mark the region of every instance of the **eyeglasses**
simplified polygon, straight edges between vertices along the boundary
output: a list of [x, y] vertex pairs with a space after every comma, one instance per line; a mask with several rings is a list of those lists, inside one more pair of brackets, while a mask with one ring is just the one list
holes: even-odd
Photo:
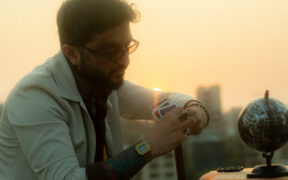
[[112, 53], [108, 55], [109, 54], [104, 55], [106, 54], [101, 54], [101, 53], [94, 50], [90, 48], [83, 46], [80, 47], [88, 51], [101, 58], [108, 59], [106, 60], [112, 61], [116, 61], [120, 58], [125, 54], [127, 53], [130, 54], [134, 52], [138, 47], [140, 43], [140, 42], [134, 39], [132, 39], [130, 45], [126, 48], [123, 49], [123, 50]]

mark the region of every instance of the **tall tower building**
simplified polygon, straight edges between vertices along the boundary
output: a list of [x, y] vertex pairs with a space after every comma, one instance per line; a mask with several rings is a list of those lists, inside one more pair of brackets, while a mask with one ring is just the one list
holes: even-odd
[[220, 86], [213, 86], [209, 87], [206, 88], [202, 87], [201, 87], [197, 89], [197, 99], [201, 101], [205, 106], [208, 110], [211, 117], [211, 121], [217, 121], [221, 120], [221, 103], [220, 90]]

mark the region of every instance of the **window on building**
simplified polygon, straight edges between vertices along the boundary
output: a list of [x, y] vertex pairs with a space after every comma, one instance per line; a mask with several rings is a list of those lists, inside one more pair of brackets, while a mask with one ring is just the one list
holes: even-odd
[[159, 167], [159, 164], [157, 163], [151, 163], [150, 166], [151, 169], [154, 169]]
[[172, 172], [167, 172], [166, 175], [165, 173], [166, 177], [170, 177], [168, 178], [173, 177], [176, 175]]
[[158, 178], [159, 174], [157, 173], [151, 173], [150, 176], [150, 178]]

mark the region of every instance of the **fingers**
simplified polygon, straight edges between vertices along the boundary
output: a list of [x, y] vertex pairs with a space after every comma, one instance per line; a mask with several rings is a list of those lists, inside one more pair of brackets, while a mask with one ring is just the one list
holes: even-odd
[[185, 121], [186, 119], [187, 121], [188, 115], [189, 117], [188, 113], [189, 112], [183, 111], [179, 113], [178, 117], [181, 122]]
[[166, 127], [168, 129], [170, 129], [170, 133], [174, 131], [179, 131], [183, 137], [180, 138], [188, 138], [184, 135], [196, 135], [201, 133], [204, 127], [203, 124], [201, 116], [200, 117], [199, 112], [192, 108], [188, 108], [184, 110], [182, 107], [177, 107], [169, 112], [163, 116], [162, 120], [160, 120], [162, 125]]
[[[202, 112], [196, 109], [194, 108], [196, 107], [189, 107], [191, 108], [187, 108], [183, 111], [188, 115], [186, 116], [195, 116], [196, 118], [200, 118], [200, 116], [199, 112]], [[197, 106], [196, 108], [198, 108]]]
[[196, 135], [200, 134], [205, 127], [205, 119], [201, 116], [201, 112], [203, 111], [199, 111], [196, 106], [194, 107], [186, 108], [185, 110], [179, 113], [179, 118], [181, 121], [182, 122], [180, 127], [184, 132], [185, 133], [189, 135]]
[[[178, 114], [183, 111], [183, 108], [181, 107], [176, 107], [175, 109], [171, 110], [171, 113], [179, 115]], [[170, 112], [169, 111], [169, 113], [170, 113]]]
[[182, 132], [184, 131], [177, 131], [173, 133], [168, 136], [167, 138], [174, 142], [173, 145], [173, 149], [176, 147], [188, 138], [188, 135], [184, 133]]
[[188, 127], [190, 131], [188, 135], [196, 135], [201, 133], [203, 129], [202, 124], [203, 124], [201, 119], [194, 117], [190, 117], [192, 116], [188, 117], [184, 122], [182, 122], [179, 128], [184, 132], [187, 133], [187, 129]]
[[184, 129], [189, 128], [196, 125], [198, 120], [196, 118], [192, 117], [188, 117], [186, 120], [181, 123], [179, 128]]
[[183, 108], [181, 107], [177, 107], [175, 108], [169, 112], [164, 115], [162, 119], [169, 119], [177, 121], [179, 121], [179, 112], [180, 114], [183, 110]]
[[158, 121], [153, 125], [148, 134], [145, 138], [149, 143], [154, 157], [164, 154], [170, 151], [175, 148], [180, 144], [187, 139], [188, 134], [184, 132], [187, 128], [191, 128], [190, 129], [191, 134], [199, 134], [202, 130], [201, 124], [202, 120], [199, 116], [199, 113], [194, 109], [188, 108], [184, 110], [182, 107], [177, 107], [172, 110], [168, 112]]

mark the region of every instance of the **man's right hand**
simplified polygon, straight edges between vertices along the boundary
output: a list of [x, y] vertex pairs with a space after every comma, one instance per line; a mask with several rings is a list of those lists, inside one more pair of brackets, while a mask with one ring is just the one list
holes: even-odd
[[177, 146], [187, 138], [185, 131], [187, 128], [195, 126], [196, 121], [195, 123], [194, 119], [188, 119], [185, 121], [181, 122], [179, 118], [179, 114], [183, 111], [183, 107], [178, 107], [165, 114], [161, 120], [156, 122], [153, 126], [148, 133], [148, 135], [143, 139], [145, 140], [149, 143], [151, 151], [152, 157], [155, 158], [157, 157], [165, 154], [176, 148]]

